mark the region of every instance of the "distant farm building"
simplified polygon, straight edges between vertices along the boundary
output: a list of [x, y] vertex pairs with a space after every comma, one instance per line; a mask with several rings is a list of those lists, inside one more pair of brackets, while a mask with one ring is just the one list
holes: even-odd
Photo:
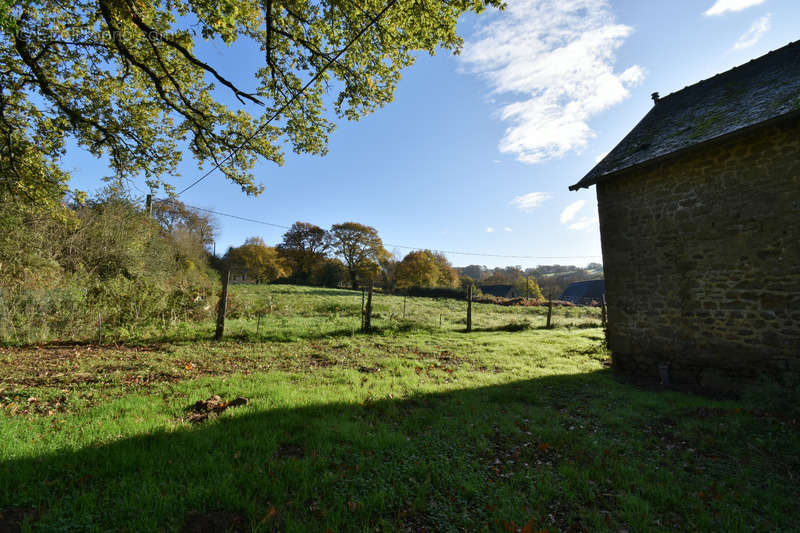
[[558, 300], [571, 302], [577, 305], [595, 305], [601, 303], [602, 298], [605, 293], [605, 280], [592, 280], [588, 281], [576, 282], [569, 285], [561, 295]]
[[249, 275], [247, 272], [237, 271], [231, 271], [230, 278], [230, 283], [243, 284], [250, 284], [257, 283], [257, 280]]
[[661, 98], [653, 94], [654, 106], [632, 131], [579, 182], [569, 188], [574, 190], [596, 184], [608, 305], [608, 344], [618, 368], [656, 376], [659, 363], [670, 363], [672, 380], [724, 386], [765, 375], [784, 383], [797, 383], [800, 372], [800, 40], [743, 65]]
[[499, 284], [493, 285], [480, 285], [479, 288], [484, 295], [502, 298], [514, 298], [524, 296], [524, 294], [521, 295], [513, 285]]

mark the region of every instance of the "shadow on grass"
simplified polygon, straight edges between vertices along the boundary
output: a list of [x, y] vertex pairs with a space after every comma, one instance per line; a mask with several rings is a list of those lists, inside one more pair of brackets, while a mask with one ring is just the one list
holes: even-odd
[[[501, 530], [533, 520], [533, 529], [585, 531], [676, 529], [691, 523], [695, 529], [729, 530], [723, 517], [756, 529], [791, 529], [798, 490], [792, 479], [798, 472], [798, 431], [776, 431], [776, 424], [720, 407], [702, 407], [711, 401], [674, 394], [668, 397], [617, 383], [606, 370], [586, 374], [555, 376], [502, 385], [415, 396], [405, 400], [366, 400], [359, 404], [332, 403], [293, 408], [268, 408], [269, 392], [256, 393], [248, 407], [231, 410], [202, 425], [119, 440], [112, 443], [0, 463], [0, 514], [35, 517], [34, 530], [245, 531], [426, 531]], [[686, 498], [710, 487], [735, 485], [738, 489], [712, 492], [708, 499]], [[755, 444], [766, 438], [772, 452]], [[769, 487], [758, 481], [769, 475]], [[201, 398], [187, 397], [187, 406]], [[677, 460], [689, 466], [674, 468]], [[709, 434], [702, 425], [716, 428]]]
[[373, 326], [369, 332], [364, 332], [358, 327], [318, 331], [311, 329], [301, 331], [289, 329], [283, 330], [270, 330], [266, 332], [245, 332], [226, 334], [222, 340], [234, 340], [244, 342], [270, 342], [289, 343], [304, 340], [313, 340], [334, 339], [346, 337], [367, 336], [388, 336], [415, 332], [424, 333], [451, 331], [462, 331], [454, 329], [450, 330], [420, 323], [408, 322], [398, 322], [390, 325]]
[[490, 327], [473, 327], [471, 332], [515, 332], [528, 331], [536, 328], [532, 324], [523, 322], [513, 322], [507, 324]]
[[[393, 335], [412, 332], [427, 333], [450, 331], [463, 331], [463, 329], [441, 328], [428, 324], [409, 321], [397, 321], [387, 325], [374, 326], [369, 333], [362, 332], [355, 316], [354, 321], [355, 327], [330, 330], [308, 328], [301, 330], [293, 328], [264, 328], [259, 332], [242, 330], [228, 325], [222, 341], [291, 343], [303, 340], [314, 341], [364, 335]], [[214, 340], [214, 329], [210, 326], [189, 334], [169, 333], [162, 335], [154, 335], [138, 338], [112, 339], [102, 342], [96, 340], [59, 340], [29, 344], [0, 344], [0, 346], [18, 349], [40, 348], [49, 349], [65, 349], [77, 347], [92, 347], [97, 346], [124, 351], [133, 349], [151, 351], [157, 351], [170, 347]]]

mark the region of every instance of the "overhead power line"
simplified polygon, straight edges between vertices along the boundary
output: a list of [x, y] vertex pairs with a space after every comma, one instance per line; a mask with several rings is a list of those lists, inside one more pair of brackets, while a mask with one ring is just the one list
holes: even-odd
[[194, 187], [218, 169], [227, 161], [233, 157], [246, 145], [260, 134], [266, 126], [276, 118], [287, 108], [315, 82], [319, 79], [322, 74], [332, 65], [354, 44], [363, 36], [370, 27], [378, 23], [378, 21], [392, 6], [396, 4], [397, 0], [390, 0], [382, 10], [376, 15], [370, 18], [369, 23], [364, 26], [346, 45], [346, 46], [335, 54], [308, 82], [272, 115], [269, 119], [260, 126], [240, 144], [233, 149], [222, 159], [214, 164], [212, 168], [191, 184], [176, 194], [177, 197]]
[[[250, 222], [278, 228], [283, 229], [290, 229], [290, 226], [281, 225], [268, 222], [239, 216], [212, 210], [186, 204], [182, 204], [187, 207], [192, 209], [210, 213], [235, 219]], [[163, 200], [159, 199], [158, 201], [170, 201], [168, 200]]]
[[596, 255], [568, 256], [533, 256], [511, 255], [506, 255], [486, 253], [452, 251], [433, 248], [424, 248], [407, 246], [385, 243], [385, 246], [395, 248], [400, 248], [414, 250], [423, 250], [427, 249], [446, 254], [458, 255], [477, 256], [510, 259], [574, 259], [597, 258], [603, 257]]
[[[447, 254], [456, 255], [473, 256], [488, 257], [510, 259], [580, 259], [599, 258], [603, 256], [593, 255], [559, 256], [538, 256], [516, 255], [508, 255], [474, 252], [468, 252], [445, 250], [441, 250], [429, 247], [417, 247], [388, 243], [384, 243], [385, 247], [413, 250], [424, 250], [428, 249]], [[183, 203], [186, 207], [197, 210], [239, 220], [287, 230], [291, 227], [250, 218], [243, 217], [222, 212], [190, 205]], [[168, 200], [157, 200], [160, 201], [170, 201]]]

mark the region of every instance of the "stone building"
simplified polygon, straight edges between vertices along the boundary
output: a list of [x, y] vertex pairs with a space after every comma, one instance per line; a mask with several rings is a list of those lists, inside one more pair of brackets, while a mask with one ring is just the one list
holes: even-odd
[[785, 384], [797, 383], [800, 376], [800, 40], [738, 67], [661, 98], [653, 93], [654, 106], [629, 134], [571, 190], [596, 185], [608, 305], [607, 340], [616, 366], [624, 370], [658, 376], [658, 364], [669, 363], [672, 381], [724, 387], [766, 376]]

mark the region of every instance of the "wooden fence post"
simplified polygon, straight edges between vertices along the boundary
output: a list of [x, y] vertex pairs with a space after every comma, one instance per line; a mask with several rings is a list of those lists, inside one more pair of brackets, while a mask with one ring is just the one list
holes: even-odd
[[367, 298], [365, 314], [363, 332], [367, 333], [371, 331], [371, 320], [372, 304], [373, 288], [373, 284], [374, 283], [370, 282]]
[[604, 293], [602, 296], [601, 294], [601, 324], [604, 328], [606, 326], [607, 318], [606, 297]]
[[472, 327], [472, 308], [473, 292], [473, 288], [471, 284], [469, 287], [468, 294], [467, 317], [466, 331], [471, 333]]
[[222, 337], [224, 332], [226, 308], [227, 300], [228, 286], [230, 275], [229, 269], [226, 269], [222, 277], [222, 289], [220, 299], [218, 305], [218, 312], [215, 336], [215, 340], [220, 340]]
[[361, 313], [361, 330], [364, 331], [365, 325], [365, 289], [366, 288], [362, 287], [362, 292]]
[[548, 305], [547, 321], [546, 328], [549, 329], [551, 328], [552, 308], [552, 291], [549, 296]]

